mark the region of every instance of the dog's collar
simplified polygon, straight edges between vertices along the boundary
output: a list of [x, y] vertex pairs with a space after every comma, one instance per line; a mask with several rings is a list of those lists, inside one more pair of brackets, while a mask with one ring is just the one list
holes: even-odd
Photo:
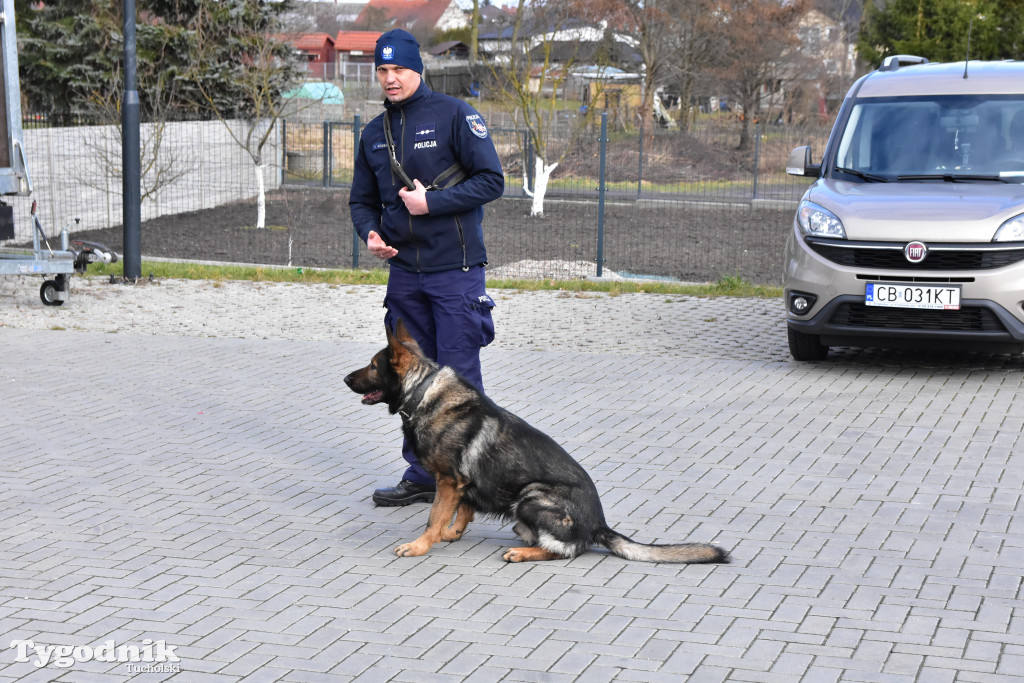
[[439, 372], [435, 371], [428, 378], [420, 382], [416, 389], [401, 405], [398, 411], [404, 422], [409, 422], [413, 413], [415, 412], [422, 400], [427, 390]]

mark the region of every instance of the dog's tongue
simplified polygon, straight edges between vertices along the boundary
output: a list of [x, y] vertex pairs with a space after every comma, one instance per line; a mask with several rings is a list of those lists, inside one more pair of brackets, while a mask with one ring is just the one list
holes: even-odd
[[378, 390], [364, 395], [362, 400], [362, 404], [368, 405], [372, 405], [377, 403], [381, 401], [383, 397], [383, 391]]

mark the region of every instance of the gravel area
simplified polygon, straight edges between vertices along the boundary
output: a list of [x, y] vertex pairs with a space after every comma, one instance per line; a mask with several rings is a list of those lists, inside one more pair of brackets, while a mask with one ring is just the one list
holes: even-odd
[[[43, 307], [38, 295], [41, 278], [20, 276], [0, 279], [0, 328], [59, 329], [125, 334], [305, 340], [383, 341], [383, 286], [272, 283], [243, 281], [143, 280], [136, 284], [111, 284], [108, 278], [74, 276], [69, 300], [60, 307]], [[781, 302], [775, 299], [709, 298], [673, 295], [584, 293], [493, 289], [497, 335], [493, 347], [637, 355], [656, 354], [772, 360], [788, 359]]]

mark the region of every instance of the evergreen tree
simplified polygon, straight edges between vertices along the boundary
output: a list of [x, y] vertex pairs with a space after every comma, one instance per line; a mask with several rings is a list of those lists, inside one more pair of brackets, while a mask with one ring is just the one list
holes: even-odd
[[[281, 16], [290, 9], [290, 2], [266, 2], [259, 0], [139, 0], [136, 34], [137, 80], [142, 120], [167, 120], [209, 111], [212, 97], [219, 114], [227, 116], [257, 116], [259, 107], [252, 104], [250, 82], [264, 83], [268, 92], [275, 98], [296, 79], [292, 50], [278, 37]], [[108, 119], [118, 111], [123, 85], [123, 25], [121, 0], [59, 0], [26, 7], [18, 18], [22, 91], [31, 109], [64, 114], [89, 114]]]
[[299, 79], [296, 57], [291, 47], [279, 37], [282, 16], [291, 9], [291, 0], [198, 0], [189, 25], [192, 50], [188, 80], [197, 90], [190, 96], [195, 105], [222, 118], [260, 119], [277, 113], [281, 94]]
[[66, 0], [58, 3], [45, 3], [35, 8], [26, 8], [28, 16], [18, 16], [18, 27], [26, 29], [19, 32], [19, 58], [22, 92], [31, 109], [62, 114], [83, 112], [95, 89], [107, 86], [116, 68], [116, 53], [122, 44], [111, 0]]
[[886, 56], [898, 54], [914, 54], [936, 61], [962, 61], [968, 54], [968, 37], [970, 37], [970, 59], [1021, 59], [1024, 55], [1024, 2], [1020, 0], [889, 0], [881, 4], [869, 3], [865, 11], [858, 42], [859, 55], [872, 66], [879, 66]]

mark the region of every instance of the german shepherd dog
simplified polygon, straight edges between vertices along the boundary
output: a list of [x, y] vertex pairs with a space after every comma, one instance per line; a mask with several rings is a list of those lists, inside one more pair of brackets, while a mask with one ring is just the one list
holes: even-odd
[[399, 319], [394, 333], [387, 329], [387, 347], [378, 352], [367, 367], [354, 371], [343, 379], [350, 389], [363, 395], [362, 404], [386, 403], [391, 414], [400, 414], [404, 432], [422, 465], [436, 478], [437, 490], [425, 532], [417, 540], [397, 546], [395, 553], [400, 556], [424, 556], [436, 541], [458, 541], [477, 512], [516, 521], [513, 529], [527, 547], [510, 548], [502, 556], [508, 563], [573, 558], [597, 544], [624, 559], [655, 562], [696, 563], [728, 563], [729, 553], [711, 544], [648, 545], [634, 541], [607, 526], [595, 484], [585, 470], [553, 439], [497, 405], [452, 370], [427, 359]]

